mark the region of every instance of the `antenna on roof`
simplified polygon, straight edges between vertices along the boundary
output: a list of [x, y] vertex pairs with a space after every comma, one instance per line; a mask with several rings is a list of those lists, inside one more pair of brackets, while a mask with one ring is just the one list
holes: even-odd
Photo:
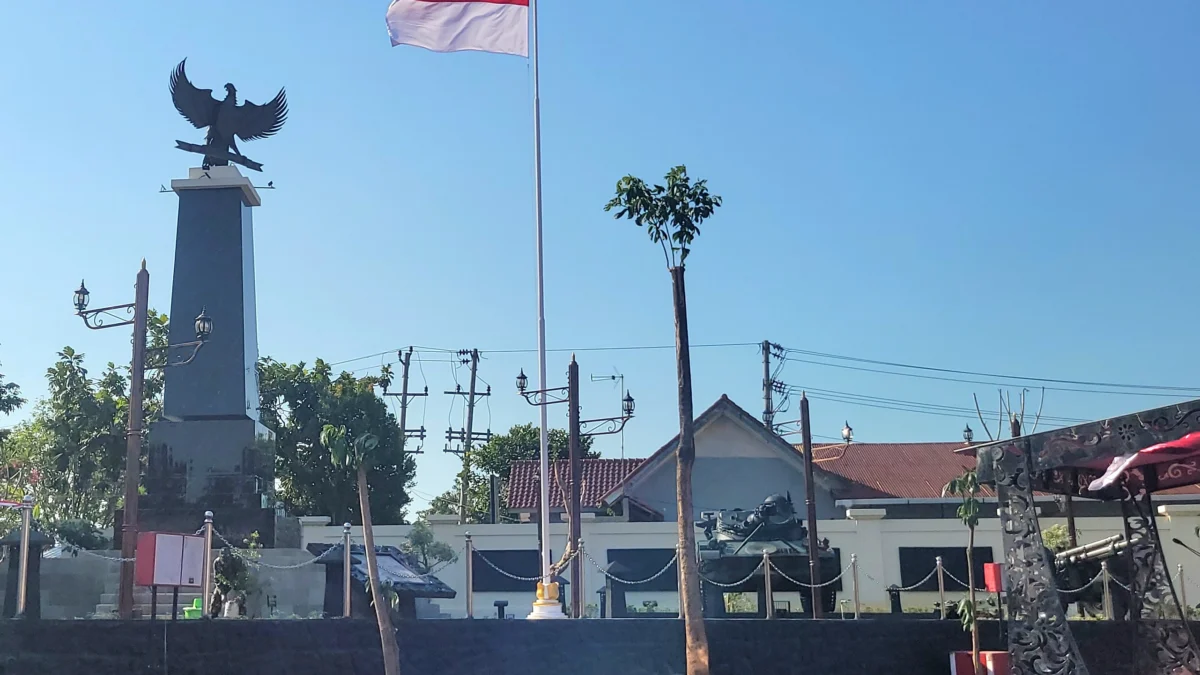
[[[589, 375], [592, 382], [605, 381], [612, 381], [619, 384], [618, 392], [622, 402], [626, 393], [624, 384], [625, 376], [617, 371], [614, 366], [614, 375]], [[621, 447], [621, 459], [625, 458], [624, 429], [623, 425], [620, 431]]]

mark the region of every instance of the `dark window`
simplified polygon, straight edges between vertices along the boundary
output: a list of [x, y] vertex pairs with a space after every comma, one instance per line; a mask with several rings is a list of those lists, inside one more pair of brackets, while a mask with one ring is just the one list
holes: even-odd
[[[966, 555], [966, 547], [899, 547], [899, 559], [901, 574], [901, 586], [906, 588], [918, 583], [936, 568], [936, 560], [938, 556], [942, 557], [945, 576], [945, 587], [948, 592], [958, 592], [966, 590], [964, 586], [956, 582], [951, 576], [961, 580], [965, 584], [968, 578]], [[983, 564], [993, 562], [993, 552], [991, 547], [974, 547], [973, 552], [976, 587], [983, 587]], [[937, 591], [938, 587], [936, 573], [919, 586], [911, 590], [926, 591]]]
[[[618, 567], [612, 574], [626, 581], [639, 581], [644, 580], [658, 573], [671, 561], [675, 554], [674, 549], [607, 549], [608, 563], [617, 563]], [[678, 569], [676, 564], [672, 564], [670, 569], [651, 581], [626, 587], [626, 591], [678, 591]]]
[[[541, 574], [540, 554], [538, 550], [482, 550], [474, 549], [473, 554], [472, 583], [473, 590], [477, 592], [532, 592], [536, 590], [537, 581], [519, 581], [494, 570], [493, 565], [513, 576], [529, 578]], [[556, 560], [552, 552], [551, 559]]]

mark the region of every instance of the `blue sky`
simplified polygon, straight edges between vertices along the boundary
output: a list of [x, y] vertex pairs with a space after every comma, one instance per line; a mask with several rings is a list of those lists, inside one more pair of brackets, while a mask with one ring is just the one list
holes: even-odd
[[[543, 0], [541, 7], [544, 186], [548, 340], [551, 348], [672, 345], [669, 276], [646, 234], [600, 210], [621, 174], [657, 178], [680, 162], [726, 199], [687, 261], [693, 343], [776, 342], [790, 348], [967, 370], [1095, 381], [1200, 387], [1191, 292], [1200, 174], [1199, 4], [1172, 0], [1141, 7], [1115, 2], [1003, 3], [851, 3]], [[232, 80], [242, 96], [260, 104], [286, 85], [292, 114], [279, 136], [242, 146], [276, 185], [255, 214], [260, 351], [282, 361], [345, 360], [412, 345], [485, 350], [480, 376], [494, 391], [476, 419], [497, 432], [537, 416], [512, 390], [517, 369], [536, 372], [534, 354], [497, 352], [536, 347], [530, 68], [523, 58], [483, 54], [440, 54], [388, 46], [383, 1], [339, 3], [305, 0], [92, 3], [48, 1], [0, 6], [0, 90], [5, 156], [0, 185], [0, 238], [6, 290], [0, 294], [0, 370], [34, 398], [44, 394], [44, 371], [64, 344], [85, 352], [93, 368], [129, 358], [124, 334], [87, 331], [71, 313], [70, 293], [84, 276], [97, 303], [129, 301], [139, 260], [149, 260], [152, 305], [168, 310], [177, 198], [157, 190], [195, 163], [173, 141], [201, 139], [169, 104], [168, 75], [184, 56], [193, 82], [216, 89]], [[623, 372], [639, 406], [625, 436], [628, 455], [648, 455], [676, 432], [673, 352], [666, 350], [580, 351], [585, 418], [617, 414], [617, 391], [586, 376]], [[790, 385], [965, 408], [977, 392], [995, 413], [996, 386], [903, 377], [790, 361], [780, 375]], [[847, 419], [861, 441], [958, 440], [966, 419], [813, 398], [814, 433], [835, 437]], [[462, 406], [441, 393], [467, 372], [433, 360], [422, 368], [433, 396], [412, 415], [433, 433], [418, 461], [417, 504], [450, 486], [456, 459], [442, 452], [444, 429], [462, 424]], [[755, 415], [761, 410], [761, 360], [755, 347], [696, 348], [693, 363], [697, 412], [725, 393]], [[1171, 398], [1050, 391], [1045, 414], [1089, 419], [1165, 403]], [[550, 354], [552, 384], [564, 381], [568, 353]], [[362, 375], [391, 357], [385, 354], [346, 363]], [[606, 437], [596, 447], [616, 457], [620, 442]]]

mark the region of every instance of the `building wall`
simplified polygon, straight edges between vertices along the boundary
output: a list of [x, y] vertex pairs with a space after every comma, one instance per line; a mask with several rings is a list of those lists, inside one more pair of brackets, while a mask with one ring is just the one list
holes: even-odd
[[[851, 509], [847, 518], [819, 521], [818, 533], [841, 551], [843, 563], [848, 565], [852, 555], [857, 556], [862, 611], [888, 612], [887, 586], [902, 586], [899, 558], [899, 547], [966, 547], [967, 531], [957, 520], [888, 519], [880, 509]], [[587, 553], [599, 566], [607, 565], [607, 550], [637, 548], [672, 549], [678, 539], [674, 523], [630, 523], [598, 519], [583, 521], [582, 531]], [[1182, 564], [1187, 597], [1193, 605], [1200, 601], [1200, 558], [1169, 542], [1173, 536], [1200, 548], [1194, 529], [1200, 525], [1200, 505], [1171, 504], [1161, 506], [1158, 523], [1168, 566], [1173, 571]], [[536, 549], [536, 524], [460, 526], [433, 522], [435, 537], [461, 551], [465, 544], [464, 534], [469, 531], [475, 548], [486, 557], [487, 550]], [[461, 558], [435, 572], [437, 577], [459, 592], [455, 599], [436, 601], [442, 611], [455, 618], [466, 616], [466, 566]], [[508, 600], [507, 614], [525, 617], [533, 601], [533, 583], [528, 592], [478, 594], [475, 600], [475, 617], [495, 617], [494, 600]], [[1078, 518], [1077, 527], [1081, 544], [1123, 532], [1120, 518]], [[994, 560], [1004, 560], [999, 519], [982, 520], [976, 534], [976, 546], [991, 548]], [[644, 601], [657, 601], [660, 611], [678, 611], [677, 592], [629, 593], [628, 604], [639, 605]], [[584, 560], [585, 597], [595, 605], [605, 577], [591, 560]], [[904, 592], [902, 601], [907, 610], [923, 609], [932, 612], [939, 595], [935, 592]], [[306, 525], [305, 542], [337, 543], [341, 538], [341, 527]], [[377, 545], [402, 545], [410, 526], [376, 526], [375, 535]], [[559, 555], [566, 543], [566, 524], [551, 523], [552, 550]], [[966, 590], [947, 578], [947, 599], [961, 598]], [[852, 598], [852, 575], [847, 571], [840, 599]], [[776, 600], [790, 600], [798, 608], [799, 595], [777, 593]], [[1043, 518], [1042, 527], [1066, 522], [1059, 518]], [[355, 541], [361, 541], [361, 530], [354, 529]]]
[[[778, 449], [765, 442], [760, 435], [749, 430], [732, 418], [722, 417], [707, 425], [696, 434], [697, 457], [693, 472], [693, 519], [697, 519], [701, 511], [739, 508], [751, 510], [760, 504], [768, 495], [790, 493], [797, 510], [804, 510], [805, 485], [801, 462], [782, 459]], [[671, 455], [649, 474], [627, 486], [626, 493], [663, 513], [665, 522], [673, 522], [676, 518], [676, 461]], [[833, 497], [818, 484], [817, 497], [818, 518], [833, 518], [837, 513]]]

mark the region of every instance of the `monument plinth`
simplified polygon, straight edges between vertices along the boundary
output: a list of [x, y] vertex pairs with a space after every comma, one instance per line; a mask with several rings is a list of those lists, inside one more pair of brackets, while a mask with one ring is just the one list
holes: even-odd
[[[213, 319], [214, 329], [205, 346], [186, 367], [165, 369], [162, 418], [149, 426], [149, 460], [139, 517], [141, 530], [191, 531], [198, 527], [205, 510], [214, 511], [217, 529], [236, 545], [256, 530], [266, 547], [274, 543], [274, 504], [267, 499], [274, 477], [273, 434], [260, 423], [256, 365], [258, 357], [255, 295], [252, 209], [262, 203], [257, 191], [234, 165], [190, 169], [188, 178], [170, 182], [179, 199], [170, 317], [191, 317], [203, 310]], [[193, 327], [187, 321], [171, 321], [170, 343], [190, 340]]]

